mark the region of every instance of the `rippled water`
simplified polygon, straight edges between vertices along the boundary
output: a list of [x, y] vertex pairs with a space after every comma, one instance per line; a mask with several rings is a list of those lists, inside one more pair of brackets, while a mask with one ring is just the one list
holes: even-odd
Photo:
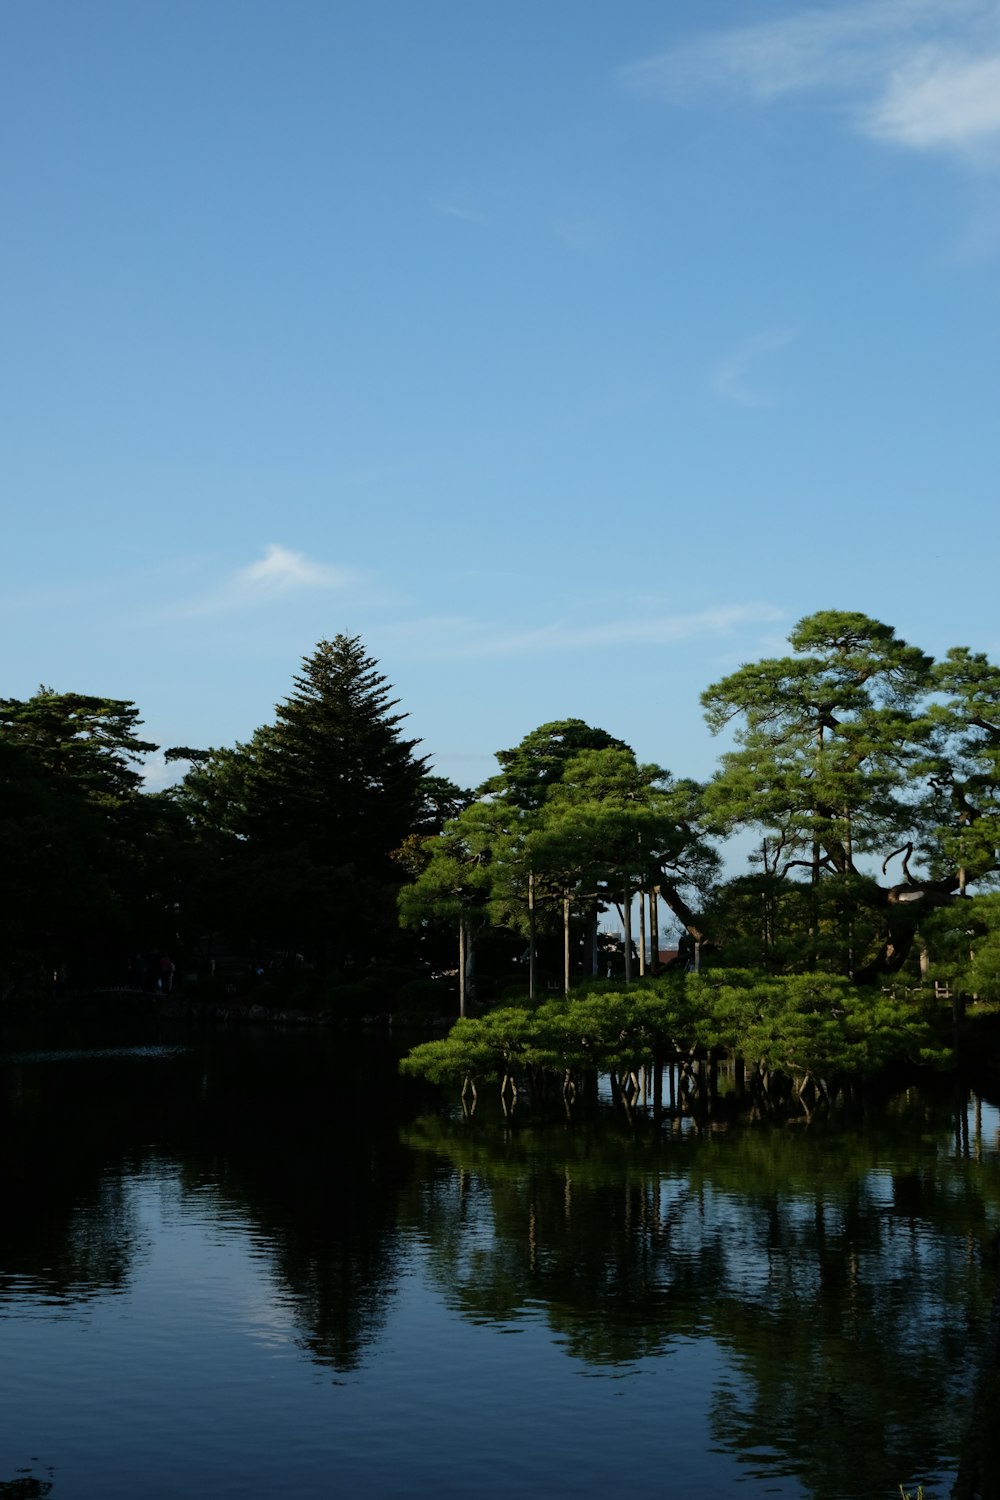
[[17, 1478], [58, 1500], [193, 1496], [596, 1496], [633, 1486], [673, 1496], [897, 1496], [900, 1482], [945, 1495], [953, 1478], [994, 1290], [992, 1242], [1000, 1220], [996, 1107], [969, 1095], [902, 1093], [850, 1125], [634, 1128], [620, 1121], [507, 1122], [486, 1110], [468, 1122], [410, 1086], [401, 1092], [387, 1051], [346, 1052], [338, 1040], [238, 1033], [191, 1042], [25, 1052], [0, 1057], [4, 1227], [0, 1252], [0, 1493]]

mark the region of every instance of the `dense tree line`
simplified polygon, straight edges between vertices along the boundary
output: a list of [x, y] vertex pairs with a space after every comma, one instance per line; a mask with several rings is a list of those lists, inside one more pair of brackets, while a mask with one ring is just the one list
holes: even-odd
[[138, 738], [138, 710], [131, 703], [61, 694], [44, 687], [30, 700], [0, 702], [4, 875], [2, 980], [7, 991], [120, 982], [134, 971], [133, 954], [177, 953], [193, 970], [217, 953], [242, 956], [248, 966], [295, 963], [338, 975], [390, 950], [397, 928], [394, 899], [404, 872], [392, 856], [409, 834], [433, 832], [452, 808], [445, 783], [426, 774], [426, 763], [405, 735], [388, 684], [357, 638], [336, 637], [309, 656], [272, 722], [232, 749], [169, 748], [165, 757], [191, 766], [177, 787], [144, 794], [138, 763], [159, 747]]
[[[704, 785], [673, 777], [662, 765], [641, 763], [623, 739], [574, 718], [545, 724], [499, 755], [497, 774], [472, 793], [431, 774], [386, 679], [356, 636], [319, 643], [269, 723], [234, 748], [166, 750], [189, 769], [176, 787], [145, 793], [141, 764], [157, 747], [142, 738], [135, 704], [41, 688], [30, 700], [0, 700], [0, 984], [7, 996], [117, 981], [135, 953], [169, 949], [194, 970], [221, 952], [264, 966], [299, 966], [325, 983], [348, 984], [388, 965], [409, 973], [455, 971], [463, 1010], [519, 984], [531, 1000], [612, 971], [627, 981], [658, 972], [664, 947], [676, 968], [748, 968], [761, 975], [834, 974], [862, 987], [940, 977], [988, 996], [1000, 983], [999, 897], [989, 894], [1000, 863], [1000, 668], [964, 646], [936, 662], [866, 615], [828, 611], [809, 616], [791, 632], [789, 655], [745, 665], [702, 695], [708, 723], [730, 737], [714, 775]], [[728, 836], [750, 834], [756, 853], [743, 874], [722, 865]]]
[[[857, 613], [823, 612], [801, 622], [791, 634], [792, 656], [749, 664], [704, 692], [708, 724], [733, 736], [714, 776], [704, 785], [676, 781], [660, 767], [639, 765], [628, 746], [575, 721], [546, 725], [500, 756], [501, 771], [426, 850], [426, 862], [402, 897], [403, 920], [415, 924], [445, 916], [466, 930], [467, 961], [477, 930], [502, 922], [527, 934], [532, 955], [539, 924], [564, 924], [564, 990], [574, 956], [576, 972], [598, 974], [593, 945], [582, 960], [567, 935], [593, 929], [593, 914], [618, 904], [625, 930], [625, 978], [631, 978], [633, 909], [641, 925], [635, 963], [659, 965], [658, 914], [663, 906], [679, 932], [682, 964], [745, 965], [773, 974], [816, 971], [842, 974], [860, 985], [884, 984], [902, 973], [944, 976], [987, 994], [995, 987], [995, 882], [1000, 842], [1000, 672], [984, 656], [959, 647], [938, 663], [897, 639], [892, 629]], [[719, 849], [729, 835], [750, 832], [757, 848], [747, 873], [720, 879]]]

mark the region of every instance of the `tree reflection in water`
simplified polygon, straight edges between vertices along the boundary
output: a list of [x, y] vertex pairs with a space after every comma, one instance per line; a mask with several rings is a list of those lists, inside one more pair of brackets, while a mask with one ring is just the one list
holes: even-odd
[[949, 1109], [931, 1113], [911, 1094], [896, 1101], [880, 1128], [824, 1134], [753, 1127], [719, 1137], [707, 1131], [677, 1140], [640, 1132], [479, 1128], [472, 1122], [422, 1119], [405, 1134], [411, 1148], [451, 1163], [450, 1173], [420, 1172], [421, 1196], [407, 1206], [426, 1237], [432, 1270], [449, 1304], [468, 1319], [501, 1323], [541, 1315], [570, 1356], [596, 1366], [631, 1366], [656, 1355], [683, 1359], [692, 1339], [709, 1338], [728, 1355], [728, 1374], [711, 1401], [714, 1439], [758, 1477], [792, 1475], [815, 1497], [889, 1494], [903, 1478], [933, 1473], [956, 1459], [994, 1292], [992, 1243], [1000, 1218], [1000, 1188], [994, 1164], [979, 1172], [954, 1153]]
[[435, 1291], [457, 1317], [488, 1326], [540, 1321], [567, 1355], [589, 1370], [634, 1370], [650, 1360], [691, 1360], [698, 1340], [723, 1351], [726, 1372], [710, 1400], [713, 1440], [757, 1477], [790, 1476], [818, 1500], [877, 1496], [954, 1466], [994, 1294], [992, 1243], [1000, 1222], [997, 1152], [954, 1099], [934, 1104], [912, 1091], [844, 1127], [738, 1126], [717, 1134], [706, 1121], [624, 1123], [620, 1115], [538, 1125], [531, 1118], [412, 1116], [409, 1106], [426, 1093], [400, 1094], [390, 1052], [348, 1053], [337, 1039], [309, 1039], [308, 1046], [232, 1037], [144, 1067], [7, 1068], [0, 1099], [7, 1150], [0, 1161], [5, 1227], [0, 1303], [29, 1283], [40, 1297], [80, 1301], [125, 1290], [142, 1252], [128, 1183], [151, 1169], [179, 1183], [183, 1200], [208, 1194], [252, 1242], [293, 1319], [300, 1347], [326, 1371], [348, 1372], [374, 1359], [402, 1274], [412, 1274], [415, 1245]]
[[144, 1171], [178, 1178], [185, 1198], [211, 1199], [218, 1214], [242, 1222], [284, 1290], [309, 1355], [339, 1372], [355, 1369], [381, 1328], [396, 1278], [395, 1205], [412, 1160], [400, 1144], [394, 1115], [370, 1107], [395, 1081], [395, 1056], [371, 1048], [362, 1067], [329, 1037], [302, 1039], [222, 1037], [212, 1044], [156, 1057], [102, 1059], [99, 1054], [69, 1053], [44, 1065], [7, 1068], [0, 1094], [0, 1123], [9, 1148], [0, 1158], [0, 1200], [4, 1205], [4, 1250], [0, 1271], [0, 1298], [30, 1288], [38, 1298], [75, 1304], [125, 1289], [142, 1246], [135, 1224], [134, 1184]]

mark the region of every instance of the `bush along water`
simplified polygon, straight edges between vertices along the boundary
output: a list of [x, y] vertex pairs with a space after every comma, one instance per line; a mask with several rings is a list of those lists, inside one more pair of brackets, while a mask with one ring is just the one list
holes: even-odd
[[511, 1004], [456, 1022], [447, 1036], [415, 1046], [400, 1064], [405, 1073], [458, 1087], [467, 1107], [473, 1106], [482, 1086], [497, 1085], [505, 1108], [525, 1092], [538, 1101], [560, 1097], [569, 1103], [595, 1091], [598, 1076], [609, 1078], [612, 1097], [629, 1110], [640, 1104], [661, 1108], [665, 1074], [672, 1104], [682, 1095], [707, 1102], [716, 1096], [722, 1066], [735, 1095], [766, 1111], [789, 1104], [806, 1113], [859, 1080], [870, 1079], [898, 1065], [944, 1068], [952, 1063], [951, 1051], [939, 1043], [928, 1003], [912, 996], [857, 988], [847, 979], [826, 974], [764, 977], [746, 969], [653, 978], [625, 988], [597, 982], [541, 1004]]

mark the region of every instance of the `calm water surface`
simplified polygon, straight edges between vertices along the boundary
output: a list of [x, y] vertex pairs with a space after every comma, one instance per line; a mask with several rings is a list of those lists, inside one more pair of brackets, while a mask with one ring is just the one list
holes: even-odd
[[347, 1050], [340, 1038], [234, 1034], [140, 1045], [0, 1054], [3, 1226], [0, 1250], [0, 1493], [50, 1493], [53, 1500], [156, 1500], [182, 1496], [593, 1497], [635, 1487], [664, 1496], [897, 1497], [900, 1482], [944, 1497], [952, 1482], [995, 1288], [993, 1238], [1000, 1226], [999, 1117], [994, 1103], [953, 1087], [899, 1094], [852, 1123], [698, 1130], [691, 1121], [634, 1129], [620, 1121], [533, 1123], [530, 1116], [457, 1118], [414, 1087], [400, 1091], [387, 1050]]

